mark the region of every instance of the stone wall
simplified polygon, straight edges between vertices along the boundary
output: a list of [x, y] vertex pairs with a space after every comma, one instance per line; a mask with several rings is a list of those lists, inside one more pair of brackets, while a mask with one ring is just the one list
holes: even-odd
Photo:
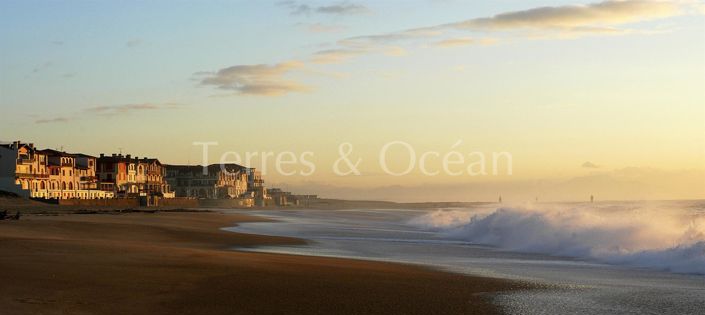
[[62, 199], [58, 200], [58, 205], [73, 206], [87, 206], [110, 207], [118, 207], [122, 208], [139, 207], [140, 205], [138, 198], [117, 198], [115, 199]]
[[244, 198], [242, 199], [202, 199], [198, 200], [201, 207], [205, 207], [216, 208], [248, 208], [254, 206], [254, 199], [250, 198]]

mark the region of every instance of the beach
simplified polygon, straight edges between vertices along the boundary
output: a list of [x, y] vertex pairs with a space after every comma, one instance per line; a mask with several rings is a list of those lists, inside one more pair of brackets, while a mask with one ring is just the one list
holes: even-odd
[[442, 272], [429, 268], [403, 264], [347, 259], [239, 251], [232, 249], [268, 245], [288, 245], [305, 244], [305, 239], [237, 233], [220, 229], [263, 219], [241, 214], [226, 214], [218, 212], [185, 212], [125, 213], [109, 212], [93, 214], [26, 215], [18, 221], [0, 221], [0, 313], [5, 314], [493, 314], [499, 311], [489, 298], [492, 293], [524, 288], [523, 284], [512, 281]]

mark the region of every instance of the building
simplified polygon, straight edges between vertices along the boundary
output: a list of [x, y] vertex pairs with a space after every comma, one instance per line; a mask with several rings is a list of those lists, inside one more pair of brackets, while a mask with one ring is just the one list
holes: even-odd
[[174, 194], [165, 179], [166, 169], [158, 159], [133, 157], [131, 155], [113, 154], [109, 156], [101, 154], [97, 161], [97, 176], [99, 181], [100, 189], [107, 191], [113, 191], [118, 197], [157, 196], [168, 198], [173, 198]]
[[272, 205], [282, 207], [299, 205], [299, 201], [297, 197], [290, 192], [284, 191], [279, 188], [270, 188], [266, 190], [269, 197], [268, 203]]
[[209, 166], [179, 165], [166, 165], [168, 183], [173, 187], [177, 197], [191, 197], [205, 199], [234, 199], [246, 197], [246, 193], [248, 190], [248, 174], [245, 167], [235, 164], [214, 164]]
[[267, 190], [264, 184], [264, 180], [262, 178], [261, 172], [253, 168], [246, 168], [245, 171], [248, 176], [248, 193], [252, 195], [255, 199], [268, 199], [268, 195]]
[[113, 198], [113, 193], [99, 190], [95, 173], [96, 161], [95, 157], [83, 154], [73, 154], [50, 149], [42, 150], [35, 148], [33, 144], [16, 141], [10, 144], [0, 144], [0, 190], [11, 192], [24, 197], [48, 199], [96, 199]]

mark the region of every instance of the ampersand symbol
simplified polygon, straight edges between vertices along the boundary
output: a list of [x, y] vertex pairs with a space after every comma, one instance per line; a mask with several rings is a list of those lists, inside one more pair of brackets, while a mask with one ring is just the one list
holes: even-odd
[[[336, 175], [342, 176], [346, 176], [352, 174], [357, 175], [361, 175], [357, 168], [360, 163], [361, 163], [361, 159], [356, 159], [358, 160], [354, 163], [348, 159], [349, 156], [352, 152], [353, 148], [351, 143], [346, 142], [339, 145], [338, 151], [340, 157], [335, 162], [333, 166], [333, 170]], [[347, 166], [348, 172], [341, 172], [339, 165], [343, 161]]]

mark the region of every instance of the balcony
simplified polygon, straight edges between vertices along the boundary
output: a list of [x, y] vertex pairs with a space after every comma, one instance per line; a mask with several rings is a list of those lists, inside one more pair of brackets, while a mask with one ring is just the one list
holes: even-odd
[[16, 163], [19, 164], [30, 164], [34, 162], [36, 160], [33, 158], [24, 158], [20, 157], [16, 159]]
[[19, 178], [30, 178], [41, 179], [45, 179], [49, 178], [49, 174], [42, 174], [24, 173], [16, 173], [16, 177]]

